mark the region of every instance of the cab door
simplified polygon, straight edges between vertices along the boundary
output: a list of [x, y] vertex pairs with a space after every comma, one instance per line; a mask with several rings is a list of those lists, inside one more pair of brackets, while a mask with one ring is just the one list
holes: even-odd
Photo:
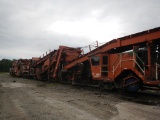
[[106, 54], [102, 54], [101, 59], [102, 60], [101, 65], [101, 77], [103, 78], [107, 78], [108, 76], [108, 55]]
[[100, 56], [99, 55], [95, 55], [95, 56], [90, 57], [91, 67], [92, 75], [92, 79], [95, 80], [100, 80], [101, 76], [101, 71], [100, 60]]

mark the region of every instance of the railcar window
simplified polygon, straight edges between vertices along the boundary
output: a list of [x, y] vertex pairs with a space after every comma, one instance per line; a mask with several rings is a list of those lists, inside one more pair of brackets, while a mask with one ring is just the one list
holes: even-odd
[[107, 65], [108, 63], [108, 56], [103, 56], [103, 65]]
[[95, 56], [91, 58], [92, 65], [94, 66], [98, 66], [99, 65], [100, 57], [99, 56]]

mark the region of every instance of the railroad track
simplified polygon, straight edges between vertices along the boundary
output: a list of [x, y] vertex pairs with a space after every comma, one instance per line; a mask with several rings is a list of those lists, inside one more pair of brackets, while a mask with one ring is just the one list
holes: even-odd
[[129, 101], [138, 103], [148, 105], [153, 105], [160, 106], [160, 92], [150, 91], [138, 91], [140, 92], [130, 93], [122, 92], [120, 93], [121, 92], [114, 93], [117, 94], [121, 93], [120, 94], [120, 96], [119, 96], [121, 99]]
[[135, 92], [133, 93], [129, 92], [125, 92], [121, 90], [116, 90], [112, 91], [108, 90], [103, 90], [103, 91], [98, 88], [99, 87], [87, 86], [78, 85], [73, 88], [78, 89], [80, 89], [92, 91], [96, 94], [98, 95], [102, 94], [103, 95], [113, 94], [119, 98], [126, 101], [134, 102], [147, 105], [155, 105], [160, 107], [160, 91], [155, 91], [147, 90]]

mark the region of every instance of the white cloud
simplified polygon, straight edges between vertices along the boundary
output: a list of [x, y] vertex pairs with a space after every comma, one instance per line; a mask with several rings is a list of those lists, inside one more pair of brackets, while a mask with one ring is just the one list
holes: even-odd
[[17, 58], [19, 55], [19, 58], [29, 58], [38, 56], [38, 57], [50, 49], [57, 49], [59, 45], [64, 45], [74, 47], [80, 47], [85, 46], [97, 40], [100, 42], [106, 42], [113, 39], [137, 32], [156, 27], [159, 27], [160, 16], [158, 15], [160, 10], [159, 6], [160, 2], [159, 0], [122, 0], [124, 1], [116, 0], [56, 0], [0, 0], [0, 59], [5, 58]]
[[80, 37], [84, 37], [89, 39], [93, 41], [97, 40], [104, 41], [110, 40], [114, 38], [120, 36], [123, 31], [122, 32], [122, 27], [119, 20], [115, 18], [113, 18], [111, 22], [110, 20], [102, 21], [100, 22], [93, 18], [90, 18], [81, 20], [73, 21], [56, 21], [51, 24], [51, 25], [46, 28], [46, 30], [51, 31], [52, 31], [59, 34], [73, 36]]

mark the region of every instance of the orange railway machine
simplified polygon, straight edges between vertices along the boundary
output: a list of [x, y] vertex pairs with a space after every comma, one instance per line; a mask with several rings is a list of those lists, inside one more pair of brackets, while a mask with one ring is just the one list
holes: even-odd
[[[91, 46], [89, 46], [90, 52], [83, 54], [83, 50], [80, 48], [75, 48], [64, 46], [60, 46], [58, 50], [55, 50], [46, 55], [41, 58], [31, 58], [29, 65], [28, 62], [24, 62], [23, 61], [24, 65], [19, 61], [14, 62], [11, 70], [11, 74], [18, 76], [22, 75], [22, 73], [26, 73], [28, 75], [29, 70], [29, 75], [36, 79], [46, 79], [44, 80], [54, 79], [65, 82], [70, 82], [73, 84], [79, 84], [98, 85], [105, 88], [110, 89], [119, 88], [123, 88], [128, 91], [136, 91], [140, 89], [146, 88], [155, 89], [159, 90], [160, 86], [160, 27], [156, 28], [130, 35], [116, 39], [110, 41], [101, 46], [98, 47], [98, 41], [95, 49], [91, 51]], [[29, 66], [26, 70], [28, 72], [20, 72], [22, 71], [26, 71], [21, 69], [20, 70], [21, 66]]]
[[123, 88], [129, 91], [136, 91], [145, 87], [153, 88], [157, 89], [160, 85], [160, 28], [154, 28], [156, 29], [152, 29], [134, 34], [113, 40], [82, 56], [75, 60], [69, 64], [64, 66], [63, 71], [68, 71], [69, 75], [68, 77], [64, 75], [63, 78], [66, 79], [69, 77], [72, 81], [72, 83], [79, 83], [95, 85], [99, 85], [109, 89], [118, 88]]
[[15, 76], [27, 78], [29, 75], [29, 61], [31, 60], [25, 59], [18, 59], [20, 60], [15, 60], [12, 65], [12, 68], [10, 68], [10, 74]]
[[67, 65], [68, 64], [72, 61], [76, 59], [80, 56], [81, 52], [81, 49], [79, 48], [75, 48], [64, 46], [59, 46], [59, 49], [57, 50], [52, 51], [48, 56], [44, 57], [37, 62], [34, 66], [35, 72], [36, 70], [35, 75], [36, 79], [43, 80], [49, 80], [51, 79], [62, 80], [60, 74], [61, 69], [62, 71], [63, 66]]

